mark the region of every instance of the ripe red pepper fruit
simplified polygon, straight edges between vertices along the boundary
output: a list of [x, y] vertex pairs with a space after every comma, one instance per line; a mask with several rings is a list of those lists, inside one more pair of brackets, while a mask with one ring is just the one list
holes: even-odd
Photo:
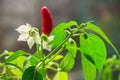
[[46, 35], [49, 35], [53, 28], [53, 23], [52, 16], [49, 9], [45, 6], [44, 5], [41, 9], [42, 17], [42, 33]]

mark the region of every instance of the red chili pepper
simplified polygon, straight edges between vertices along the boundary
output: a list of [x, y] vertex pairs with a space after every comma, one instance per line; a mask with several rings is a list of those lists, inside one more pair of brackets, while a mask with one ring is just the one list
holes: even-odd
[[53, 23], [52, 16], [49, 9], [47, 7], [43, 6], [41, 9], [42, 17], [42, 33], [46, 35], [49, 35], [53, 28]]

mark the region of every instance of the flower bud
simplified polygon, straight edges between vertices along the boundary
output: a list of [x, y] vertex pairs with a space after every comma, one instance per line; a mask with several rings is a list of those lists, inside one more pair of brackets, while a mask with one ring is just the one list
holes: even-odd
[[53, 28], [53, 23], [52, 16], [49, 9], [47, 7], [43, 6], [41, 9], [42, 17], [42, 33], [46, 35], [49, 35]]

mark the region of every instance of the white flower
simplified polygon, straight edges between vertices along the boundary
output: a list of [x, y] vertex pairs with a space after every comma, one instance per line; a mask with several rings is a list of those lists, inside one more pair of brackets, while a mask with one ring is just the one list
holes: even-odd
[[49, 51], [51, 51], [52, 47], [52, 45], [47, 44], [52, 41], [54, 39], [54, 35], [51, 36], [47, 38], [49, 39], [43, 41], [43, 49], [45, 49]]
[[[37, 28], [33, 27], [31, 27], [31, 25], [27, 23], [25, 24], [27, 25], [22, 25], [16, 29], [20, 34], [19, 38], [18, 36], [18, 41], [27, 41], [27, 43], [30, 49], [31, 49], [34, 44], [37, 43], [35, 44], [40, 44], [41, 46], [41, 40], [38, 30], [37, 32]], [[45, 49], [49, 51], [51, 51], [52, 47], [52, 45], [47, 44], [52, 41], [54, 39], [54, 35], [51, 36], [46, 38], [48, 39], [43, 41], [42, 42], [43, 49]]]
[[31, 25], [27, 23], [25, 24], [27, 25], [22, 25], [16, 29], [20, 34], [19, 38], [18, 36], [18, 41], [27, 41], [27, 43], [30, 49], [31, 49], [34, 44], [34, 43], [39, 44], [41, 44], [41, 39], [39, 35], [39, 31], [38, 33], [37, 28], [33, 27], [31, 27]]

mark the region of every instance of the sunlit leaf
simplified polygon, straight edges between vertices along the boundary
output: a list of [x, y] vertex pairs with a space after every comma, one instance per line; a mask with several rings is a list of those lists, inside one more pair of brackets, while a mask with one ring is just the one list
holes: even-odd
[[66, 49], [70, 52], [68, 53], [72, 54], [72, 55], [75, 59], [77, 51], [77, 47], [76, 43], [73, 39], [69, 39], [69, 40], [66, 44]]
[[59, 24], [52, 30], [51, 34], [55, 34], [56, 33], [60, 31], [58, 30], [64, 30], [64, 26], [65, 28], [67, 23], [61, 23]]
[[73, 21], [71, 21], [67, 23], [62, 23], [56, 26], [51, 33], [51, 35], [54, 35], [54, 39], [53, 40], [50, 44], [52, 44], [53, 47], [55, 47], [59, 45], [63, 40], [64, 42], [65, 36], [66, 38], [66, 33], [65, 29], [70, 27], [73, 26], [77, 26], [77, 22]]
[[[12, 66], [11, 64], [11, 68], [10, 71], [15, 75], [21, 78], [22, 74], [22, 72], [23, 70], [22, 71], [20, 70], [21, 69], [23, 69], [23, 65], [23, 63], [26, 57], [25, 56], [21, 56], [16, 59], [10, 62], [10, 63], [15, 64]], [[13, 66], [15, 65], [19, 67], [21, 68], [20, 69], [19, 70], [17, 67]]]
[[81, 53], [85, 55], [88, 60], [89, 58], [89, 62], [90, 60], [94, 65], [95, 63], [95, 65], [99, 71], [101, 71], [103, 67], [104, 62], [105, 64], [106, 56], [106, 47], [104, 43], [97, 35], [93, 34], [88, 34], [86, 39], [84, 36], [84, 34], [81, 34], [80, 39], [80, 49]]
[[63, 55], [58, 55], [52, 60], [59, 60], [63, 58]]
[[40, 54], [42, 53], [35, 52], [31, 57], [30, 61], [32, 66], [34, 66], [39, 62], [41, 55]]
[[77, 22], [75, 21], [71, 21], [67, 23], [64, 23], [66, 22], [58, 24], [52, 31], [51, 34], [54, 34], [60, 31], [70, 27], [73, 26], [78, 26]]
[[27, 53], [26, 52], [22, 50], [19, 50], [17, 51], [6, 59], [6, 60], [3, 62], [8, 63], [10, 62], [23, 55]]
[[57, 72], [53, 79], [54, 80], [68, 80], [68, 76], [67, 72]]
[[96, 68], [86, 57], [82, 54], [81, 53], [82, 66], [85, 78], [85, 80], [95, 80], [96, 74]]
[[30, 66], [30, 60], [32, 56], [30, 56], [26, 57], [26, 59], [24, 61], [22, 67], [23, 65], [23, 70], [24, 70]]
[[71, 21], [67, 23], [67, 27], [66, 28], [73, 26], [78, 26], [78, 25], [76, 21]]
[[105, 39], [108, 44], [110, 44], [120, 58], [120, 55], [118, 51], [109, 39], [103, 31], [97, 26], [89, 22], [85, 23], [88, 25], [84, 28], [87, 29], [92, 30], [93, 31], [100, 35], [101, 37]]
[[64, 30], [60, 30], [56, 33], [55, 33], [53, 41], [51, 43], [53, 47], [55, 47], [59, 45], [60, 45], [61, 42], [63, 42], [66, 36], [66, 32]]
[[67, 53], [67, 54], [62, 61], [61, 60], [60, 67], [61, 71], [66, 71], [66, 72], [71, 70], [73, 68], [75, 61], [74, 62], [74, 57], [69, 53]]

